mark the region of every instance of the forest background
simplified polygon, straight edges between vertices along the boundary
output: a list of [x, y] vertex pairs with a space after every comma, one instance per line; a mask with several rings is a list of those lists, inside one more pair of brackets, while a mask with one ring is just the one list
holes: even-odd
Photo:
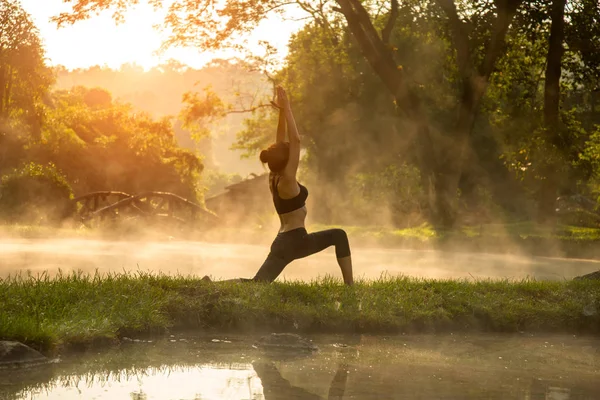
[[[197, 202], [252, 173], [263, 173], [256, 153], [272, 141], [277, 115], [268, 105], [274, 84], [281, 84], [288, 90], [305, 147], [300, 178], [311, 190], [311, 220], [325, 225], [372, 225], [400, 228], [426, 225], [449, 231], [465, 225], [524, 222], [599, 227], [600, 169], [600, 7], [595, 0], [556, 0], [376, 1], [341, 0], [334, 2], [224, 2], [231, 22], [210, 42], [210, 26], [184, 24], [173, 34], [172, 44], [203, 40], [205, 48], [224, 46], [229, 36], [256, 25], [269, 11], [293, 5], [306, 11], [306, 24], [290, 41], [285, 61], [274, 66], [268, 46], [263, 56], [232, 60], [217, 60], [198, 70], [173, 61], [148, 70], [129, 64], [117, 70], [102, 66], [74, 70], [48, 65], [38, 30], [17, 1], [3, 0], [0, 4], [0, 176], [0, 216], [7, 222], [41, 220], [29, 211], [34, 204], [100, 190], [117, 190], [131, 193], [152, 190], [171, 192]], [[74, 12], [58, 15], [57, 23], [71, 23], [112, 2], [96, 0]], [[202, 2], [182, 2], [199, 9]]]

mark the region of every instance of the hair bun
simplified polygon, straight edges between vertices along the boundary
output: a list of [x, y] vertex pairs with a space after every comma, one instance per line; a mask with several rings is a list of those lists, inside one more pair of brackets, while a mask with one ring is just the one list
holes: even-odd
[[262, 150], [259, 157], [261, 162], [263, 163], [263, 164], [268, 162], [269, 151], [267, 150]]

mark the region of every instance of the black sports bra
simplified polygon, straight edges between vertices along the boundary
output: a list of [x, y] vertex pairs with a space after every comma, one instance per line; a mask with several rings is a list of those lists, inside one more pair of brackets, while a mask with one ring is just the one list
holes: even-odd
[[278, 214], [285, 214], [296, 210], [301, 208], [305, 206], [305, 202], [308, 196], [308, 191], [306, 187], [299, 183], [300, 193], [296, 196], [292, 198], [288, 199], [284, 199], [279, 196], [278, 192], [277, 187], [279, 181], [279, 177], [274, 183], [272, 188], [273, 200], [276, 210]]

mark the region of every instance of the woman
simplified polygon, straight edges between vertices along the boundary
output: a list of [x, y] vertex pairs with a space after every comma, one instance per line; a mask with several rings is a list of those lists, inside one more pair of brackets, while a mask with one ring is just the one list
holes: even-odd
[[[353, 284], [353, 276], [351, 255], [348, 239], [345, 231], [338, 229], [332, 229], [308, 234], [305, 228], [305, 220], [307, 213], [305, 204], [308, 194], [307, 188], [297, 182], [296, 176], [300, 157], [300, 139], [288, 98], [283, 88], [277, 87], [277, 106], [280, 111], [276, 139], [276, 143], [260, 153], [260, 159], [263, 164], [267, 164], [270, 170], [269, 182], [275, 208], [280, 218], [281, 226], [278, 234], [272, 244], [270, 252], [264, 263], [256, 274], [253, 280], [270, 282], [274, 281], [288, 264], [294, 260], [306, 257], [319, 252], [331, 246], [335, 246], [335, 251], [345, 284], [349, 285]], [[285, 127], [287, 121], [289, 142], [285, 142]]]

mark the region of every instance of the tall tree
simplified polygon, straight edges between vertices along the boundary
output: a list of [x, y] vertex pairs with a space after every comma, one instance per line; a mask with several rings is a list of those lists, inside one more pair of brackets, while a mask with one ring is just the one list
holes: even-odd
[[30, 17], [23, 9], [18, 0], [1, 0], [0, 5], [0, 119], [5, 120], [12, 116], [17, 116], [30, 127], [35, 135], [40, 135], [42, 113], [40, 106], [40, 101], [52, 82], [52, 75], [50, 70], [44, 63], [44, 54], [37, 30]]
[[[550, 13], [551, 22], [546, 61], [544, 92], [544, 127], [547, 137], [547, 144], [559, 155], [568, 144], [562, 142], [560, 114], [560, 81], [562, 69], [562, 59], [564, 51], [563, 44], [565, 33], [565, 10], [566, 0], [553, 0]], [[554, 205], [560, 183], [559, 168], [551, 159], [547, 164], [538, 200], [539, 204], [539, 217], [543, 220], [554, 214]]]

